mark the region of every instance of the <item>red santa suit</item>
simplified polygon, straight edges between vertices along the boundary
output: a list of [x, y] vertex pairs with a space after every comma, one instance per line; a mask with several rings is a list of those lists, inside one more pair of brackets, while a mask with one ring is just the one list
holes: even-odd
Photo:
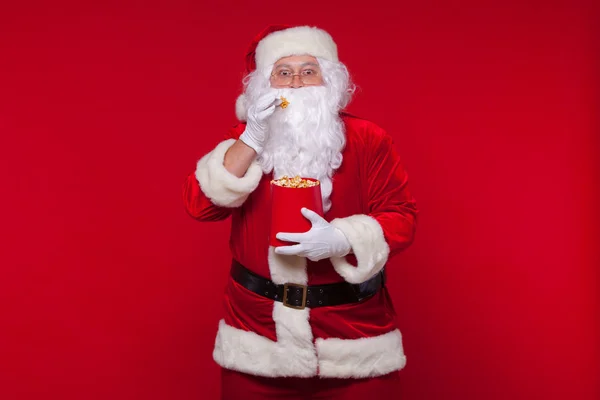
[[[241, 179], [229, 173], [223, 164], [226, 152], [247, 128], [242, 122], [230, 130], [228, 137], [202, 158], [184, 185], [184, 199], [188, 214], [201, 221], [216, 221], [231, 217], [230, 247], [233, 259], [253, 274], [269, 280], [275, 285], [294, 284], [299, 285], [358, 284], [379, 276], [389, 258], [409, 246], [413, 239], [417, 209], [407, 187], [407, 176], [388, 134], [371, 122], [343, 113], [339, 115], [344, 126], [345, 144], [342, 153], [343, 162], [333, 173], [330, 208], [323, 217], [343, 233], [353, 250], [349, 256], [328, 258], [313, 262], [303, 257], [277, 254], [269, 244], [271, 207], [271, 173], [264, 174], [260, 164], [255, 159]], [[404, 367], [406, 360], [402, 346], [402, 337], [395, 322], [393, 307], [385, 287], [362, 301], [346, 302], [340, 305], [312, 304], [296, 309], [242, 286], [237, 279], [229, 278], [224, 297], [224, 315], [219, 325], [213, 355], [215, 360], [223, 369], [224, 399], [295, 398], [341, 398], [363, 398], [369, 394], [394, 395], [397, 371]], [[252, 43], [246, 57], [247, 72], [256, 71], [269, 75], [276, 60], [291, 55], [307, 55], [338, 64], [337, 47], [328, 33], [317, 28], [272, 26], [263, 31]], [[235, 105], [239, 120], [244, 121], [246, 100], [242, 94]]]
[[[225, 154], [246, 128], [243, 122], [231, 129], [227, 140], [220, 143], [198, 162], [196, 171], [189, 175], [184, 186], [184, 202], [189, 215], [201, 221], [217, 221], [232, 217], [230, 244], [232, 258], [253, 273], [280, 285], [287, 283], [311, 286], [344, 282], [355, 284], [367, 281], [382, 270], [389, 258], [411, 244], [415, 233], [416, 204], [407, 187], [407, 176], [389, 134], [372, 122], [342, 113], [346, 139], [341, 166], [334, 173], [330, 208], [323, 217], [343, 232], [352, 247], [352, 254], [313, 262], [302, 257], [277, 255], [269, 243], [271, 208], [271, 174], [265, 174], [256, 160], [252, 163], [243, 177], [239, 178], [228, 172], [223, 165]], [[401, 334], [396, 324], [394, 309], [385, 288], [362, 302], [333, 306], [295, 309], [250, 291], [229, 277], [224, 296], [224, 315], [219, 325], [213, 355], [216, 362], [224, 369], [267, 378], [364, 378], [383, 377], [404, 367], [406, 360], [403, 349]], [[325, 44], [308, 53], [338, 59], [335, 46]], [[276, 60], [281, 54], [261, 50], [260, 43], [256, 56], [259, 63], [266, 60], [258, 57], [262, 51]], [[314, 39], [314, 31], [306, 31], [310, 49], [322, 38]], [[304, 44], [300, 40], [295, 52], [302, 54]]]

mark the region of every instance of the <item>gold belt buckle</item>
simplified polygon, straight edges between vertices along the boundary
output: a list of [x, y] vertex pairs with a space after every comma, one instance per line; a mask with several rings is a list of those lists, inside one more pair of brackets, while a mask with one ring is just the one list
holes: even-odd
[[[283, 301], [283, 305], [287, 307], [295, 309], [300, 310], [304, 309], [306, 307], [307, 287], [306, 285], [303, 285], [291, 283], [285, 283], [284, 286]], [[301, 305], [295, 305], [288, 303], [288, 292], [290, 288], [301, 288], [303, 292], [302, 295], [302, 301]]]

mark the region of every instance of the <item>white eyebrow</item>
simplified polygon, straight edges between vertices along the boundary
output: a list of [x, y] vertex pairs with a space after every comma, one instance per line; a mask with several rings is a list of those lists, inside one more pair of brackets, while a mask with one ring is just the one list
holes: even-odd
[[[284, 68], [290, 68], [294, 65], [298, 65], [296, 64], [282, 64], [275, 66], [275, 69]], [[305, 62], [300, 65], [301, 67], [310, 66], [318, 67], [320, 66], [316, 63], [312, 62]]]

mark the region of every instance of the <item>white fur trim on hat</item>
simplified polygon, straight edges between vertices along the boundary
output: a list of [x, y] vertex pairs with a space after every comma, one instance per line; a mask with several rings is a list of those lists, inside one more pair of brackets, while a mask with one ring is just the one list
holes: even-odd
[[338, 61], [337, 47], [331, 36], [323, 30], [315, 27], [301, 26], [274, 32], [270, 34], [260, 41], [256, 49], [256, 65], [258, 70], [262, 70], [266, 66], [271, 65], [281, 58], [294, 55], [308, 55], [325, 59], [334, 62]]

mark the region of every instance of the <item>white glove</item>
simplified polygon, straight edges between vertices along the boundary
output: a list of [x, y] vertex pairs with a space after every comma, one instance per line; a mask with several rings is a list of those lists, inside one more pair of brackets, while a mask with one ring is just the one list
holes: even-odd
[[275, 248], [275, 253], [283, 255], [293, 255], [305, 257], [312, 261], [318, 261], [322, 259], [333, 257], [342, 257], [348, 254], [351, 250], [351, 246], [348, 240], [342, 231], [332, 225], [316, 213], [306, 208], [302, 208], [301, 211], [304, 217], [308, 219], [312, 224], [312, 228], [308, 231], [303, 233], [285, 233], [281, 232], [276, 235], [276, 238], [284, 241], [296, 242], [299, 244], [287, 246], [280, 246]]
[[267, 120], [274, 112], [277, 105], [281, 103], [276, 91], [270, 91], [260, 97], [259, 97], [255, 103], [248, 108], [246, 127], [240, 138], [244, 143], [255, 150], [257, 154], [260, 154], [263, 148], [267, 132]]

